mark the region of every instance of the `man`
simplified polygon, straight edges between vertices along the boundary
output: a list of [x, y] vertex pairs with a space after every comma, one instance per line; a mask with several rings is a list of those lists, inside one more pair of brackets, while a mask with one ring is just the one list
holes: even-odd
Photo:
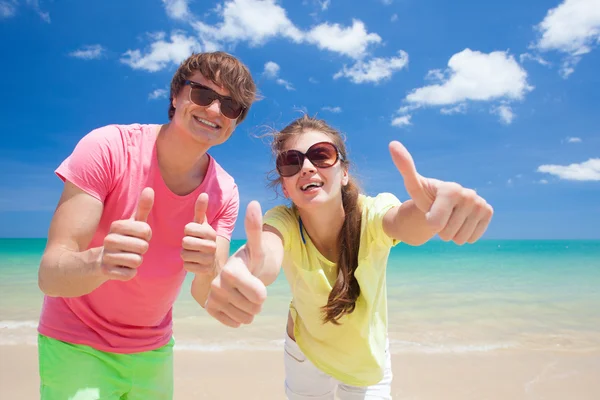
[[239, 195], [234, 179], [207, 153], [211, 147], [225, 142], [246, 116], [256, 97], [256, 86], [247, 68], [237, 59], [225, 52], [193, 54], [179, 66], [171, 82], [169, 123], [162, 125], [111, 125], [94, 130], [83, 137], [70, 155], [55, 172], [66, 183], [49, 228], [47, 245], [39, 269], [39, 287], [45, 294], [39, 326], [40, 391], [42, 400], [93, 399], [171, 399], [173, 391], [172, 332], [172, 307], [188, 271], [195, 274], [191, 288], [194, 299], [204, 307], [211, 282], [228, 256], [231, 236], [239, 211]]

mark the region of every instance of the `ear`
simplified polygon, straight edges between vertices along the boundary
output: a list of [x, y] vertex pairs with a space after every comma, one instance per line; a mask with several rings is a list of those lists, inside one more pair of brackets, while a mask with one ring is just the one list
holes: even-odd
[[349, 174], [347, 169], [345, 168], [343, 171], [342, 182], [341, 180], [342, 186], [346, 186], [348, 184], [349, 180]]
[[177, 106], [177, 98], [175, 95], [172, 100], [172, 105], [176, 110]]
[[282, 184], [282, 189], [283, 193], [286, 198], [289, 198], [289, 195], [287, 191], [283, 186]]

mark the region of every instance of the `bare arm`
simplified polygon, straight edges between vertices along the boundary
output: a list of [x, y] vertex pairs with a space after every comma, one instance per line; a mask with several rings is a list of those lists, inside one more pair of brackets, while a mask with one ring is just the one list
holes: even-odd
[[261, 236], [261, 243], [265, 258], [262, 267], [259, 271], [254, 271], [253, 274], [257, 277], [267, 286], [273, 283], [276, 279], [280, 271], [281, 265], [283, 261], [284, 249], [282, 236], [278, 230], [271, 226], [265, 224], [263, 227], [263, 233]]
[[103, 205], [100, 201], [84, 192], [73, 184], [67, 181], [64, 188], [49, 229], [47, 244], [40, 265], [38, 273], [38, 283], [40, 288], [46, 295], [59, 297], [74, 297], [88, 294], [102, 284], [106, 279], [101, 272], [100, 263], [102, 248], [98, 247], [86, 250], [98, 226], [103, 210]]
[[401, 241], [407, 244], [415, 246], [422, 245], [434, 236], [436, 233], [435, 229], [428, 223], [425, 217], [425, 213], [418, 209], [418, 208], [413, 200], [408, 200], [400, 205], [392, 208], [385, 214], [383, 221], [383, 228], [385, 233], [390, 237]]
[[215, 265], [212, 271], [205, 273], [198, 273], [194, 275], [191, 287], [191, 293], [193, 298], [204, 308], [210, 289], [211, 283], [215, 277], [219, 274], [229, 255], [230, 249], [230, 241], [224, 237], [218, 236], [216, 238], [216, 244]]

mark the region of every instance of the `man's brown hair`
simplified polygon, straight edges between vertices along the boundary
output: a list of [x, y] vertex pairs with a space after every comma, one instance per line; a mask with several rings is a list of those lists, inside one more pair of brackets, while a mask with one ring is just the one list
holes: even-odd
[[195, 53], [182, 62], [173, 77], [170, 88], [170, 98], [168, 116], [170, 121], [175, 113], [175, 109], [172, 104], [173, 99], [179, 94], [185, 83], [195, 72], [199, 72], [207, 79], [229, 91], [232, 98], [242, 104], [245, 108], [237, 119], [238, 126], [245, 118], [251, 105], [256, 99], [256, 85], [247, 67], [239, 60], [230, 54], [223, 52], [208, 52], [204, 53]]

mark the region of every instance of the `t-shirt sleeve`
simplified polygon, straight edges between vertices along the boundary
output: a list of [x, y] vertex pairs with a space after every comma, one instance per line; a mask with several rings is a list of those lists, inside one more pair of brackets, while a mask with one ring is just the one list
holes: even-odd
[[120, 162], [123, 146], [123, 138], [118, 127], [112, 125], [93, 130], [81, 138], [70, 155], [60, 164], [54, 173], [63, 181], [69, 181], [103, 203], [108, 193], [112, 190], [115, 180], [117, 166]]
[[283, 239], [284, 249], [285, 251], [289, 251], [294, 229], [299, 229], [297, 221], [292, 210], [288, 207], [283, 205], [279, 205], [267, 211], [264, 216], [263, 220], [263, 224], [271, 226], [279, 231]]
[[367, 225], [371, 239], [376, 243], [382, 244], [388, 247], [392, 247], [398, 244], [400, 241], [392, 238], [385, 233], [383, 226], [383, 220], [385, 215], [392, 207], [401, 205], [400, 200], [394, 195], [390, 193], [381, 193], [374, 197], [367, 197], [365, 200], [366, 213], [362, 214], [367, 216]]
[[238, 187], [234, 184], [228, 202], [224, 205], [223, 210], [217, 218], [213, 221], [212, 226], [218, 236], [221, 236], [231, 241], [232, 234], [238, 217], [240, 201]]

